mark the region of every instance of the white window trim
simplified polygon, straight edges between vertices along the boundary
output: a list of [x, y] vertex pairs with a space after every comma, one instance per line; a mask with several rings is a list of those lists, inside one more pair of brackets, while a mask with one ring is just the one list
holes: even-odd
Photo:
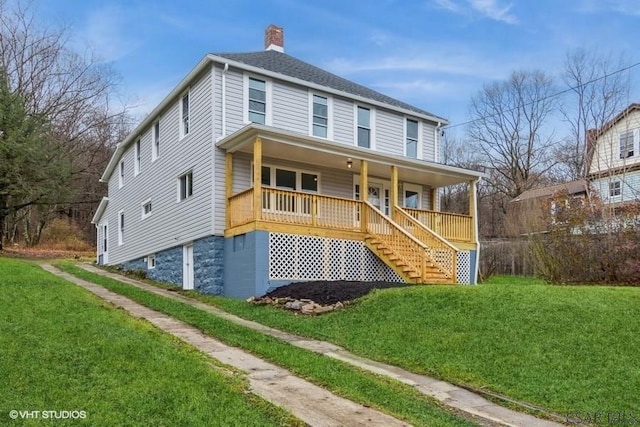
[[152, 157], [151, 161], [154, 162], [159, 156], [158, 143], [160, 140], [159, 134], [157, 138], [156, 135], [156, 125], [159, 129], [160, 120], [157, 120], [153, 123], [151, 131], [152, 141]]
[[[275, 185], [275, 170], [278, 169], [290, 171], [296, 173], [296, 192], [302, 192], [310, 194], [321, 194], [321, 173], [317, 171], [302, 169], [286, 166], [275, 164], [267, 163], [263, 163], [262, 167], [270, 167], [270, 182], [273, 184], [268, 187], [269, 188], [279, 189]], [[317, 176], [317, 188], [316, 192], [306, 191], [302, 191], [302, 175], [303, 173]], [[251, 161], [251, 171], [255, 170]]]
[[[181, 95], [179, 99], [179, 118], [180, 140], [181, 140], [190, 134], [192, 130], [193, 126], [193, 122], [191, 113], [192, 97], [190, 91], [190, 87], [188, 90], [184, 91]], [[184, 121], [183, 100], [185, 96], [188, 96], [189, 103], [188, 108], [188, 112], [187, 112], [189, 119], [189, 132], [185, 133], [184, 125]]]
[[408, 157], [407, 152], [407, 121], [410, 120], [417, 122], [417, 127], [418, 131], [417, 140], [416, 152], [417, 156], [416, 159], [421, 160], [423, 159], [423, 133], [422, 124], [421, 120], [411, 116], [404, 116], [403, 125], [403, 133], [404, 137], [403, 142], [403, 153], [405, 157]]
[[125, 180], [124, 174], [125, 174], [124, 160], [123, 159], [119, 162], [118, 171], [118, 176], [119, 184], [119, 188], [121, 188], [124, 186]]
[[[150, 198], [148, 199], [147, 199], [141, 203], [141, 219], [143, 220], [149, 217], [153, 214], [153, 206], [151, 198]], [[145, 207], [147, 204], [151, 204], [151, 210], [149, 213], [145, 213]]]
[[[192, 169], [183, 173], [178, 176], [176, 181], [177, 189], [177, 199], [176, 199], [178, 203], [191, 199], [193, 196], [193, 171]], [[189, 174], [191, 174], [191, 195], [186, 195], [185, 199], [181, 199], [181, 178]]]
[[[368, 185], [374, 184], [382, 187], [382, 193], [383, 203], [385, 203], [383, 211], [386, 215], [386, 209], [391, 210], [392, 201], [390, 200], [391, 194], [390, 188], [391, 186], [391, 181], [377, 178], [368, 177]], [[360, 185], [360, 174], [353, 174], [353, 183], [352, 187], [354, 200], [360, 200], [356, 198], [356, 185]], [[389, 194], [389, 203], [387, 207], [386, 203], [386, 195], [387, 191]]]
[[141, 138], [138, 138], [134, 144], [134, 177], [139, 175], [141, 172], [141, 167], [142, 147]]
[[313, 101], [314, 95], [322, 97], [327, 99], [327, 121], [328, 119], [327, 128], [327, 140], [334, 140], [333, 125], [334, 120], [333, 117], [333, 97], [327, 94], [309, 90], [308, 99], [308, 106], [309, 112], [308, 116], [309, 124], [308, 130], [310, 136], [325, 139], [321, 137], [313, 135]]
[[155, 269], [156, 267], [156, 261], [155, 254], [151, 254], [147, 256], [147, 269]]
[[124, 216], [124, 210], [120, 210], [118, 213], [118, 245], [120, 246], [124, 244], [124, 236], [122, 224]]
[[266, 96], [265, 121], [265, 125], [272, 126], [273, 120], [272, 114], [273, 112], [273, 85], [272, 80], [261, 75], [249, 73], [243, 73], [243, 121], [246, 125], [252, 123], [249, 119], [249, 78], [260, 80], [265, 82]]
[[406, 208], [406, 191], [415, 191], [418, 195], [418, 205], [417, 209], [423, 209], [422, 197], [423, 193], [423, 189], [421, 185], [402, 182], [402, 200], [400, 201], [402, 206]]
[[370, 146], [368, 149], [372, 150], [376, 150], [376, 111], [373, 107], [368, 105], [355, 103], [353, 111], [354, 123], [353, 136], [354, 134], [354, 146], [362, 148], [366, 148], [367, 147], [360, 147], [358, 144], [358, 107], [361, 107], [370, 110]]
[[[608, 192], [609, 199], [615, 199], [622, 198], [623, 186], [623, 181], [620, 179], [613, 179], [608, 182], [607, 194]], [[619, 185], [620, 194], [614, 195], [611, 194], [612, 190], [616, 183], [620, 184]]]

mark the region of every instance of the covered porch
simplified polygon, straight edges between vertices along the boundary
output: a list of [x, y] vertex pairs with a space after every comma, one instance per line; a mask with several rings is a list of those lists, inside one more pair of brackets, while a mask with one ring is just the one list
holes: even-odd
[[[476, 183], [481, 174], [471, 171], [337, 143], [252, 124], [219, 142], [218, 147], [226, 151], [226, 213], [225, 236], [230, 237], [258, 230], [276, 233], [284, 233], [361, 241], [387, 265], [408, 282], [457, 283], [459, 251], [477, 251], [476, 220]], [[438, 188], [461, 183], [470, 185], [468, 214], [439, 212]], [[279, 161], [305, 166], [296, 176], [284, 166], [278, 166]], [[237, 171], [248, 167], [249, 171]]]

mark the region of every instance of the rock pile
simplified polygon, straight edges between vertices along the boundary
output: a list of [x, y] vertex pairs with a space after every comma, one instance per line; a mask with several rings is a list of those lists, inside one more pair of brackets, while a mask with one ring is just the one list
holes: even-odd
[[267, 296], [265, 297], [250, 297], [247, 302], [257, 305], [272, 305], [279, 306], [283, 308], [301, 313], [307, 315], [317, 315], [333, 311], [342, 308], [349, 303], [338, 302], [328, 305], [321, 305], [309, 299], [296, 299], [288, 297], [276, 298]]

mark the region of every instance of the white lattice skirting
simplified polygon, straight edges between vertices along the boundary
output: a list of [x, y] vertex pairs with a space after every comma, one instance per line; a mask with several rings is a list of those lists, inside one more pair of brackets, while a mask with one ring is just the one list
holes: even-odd
[[457, 257], [457, 273], [456, 282], [459, 284], [471, 284], [471, 255], [470, 251], [459, 251]]
[[385, 264], [360, 241], [327, 238], [279, 233], [269, 233], [269, 280], [336, 280], [389, 281], [400, 282], [404, 281], [399, 275]]

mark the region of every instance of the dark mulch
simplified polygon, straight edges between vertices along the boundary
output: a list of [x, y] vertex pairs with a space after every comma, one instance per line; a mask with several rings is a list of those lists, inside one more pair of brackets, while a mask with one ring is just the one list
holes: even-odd
[[368, 294], [371, 290], [407, 286], [406, 283], [390, 282], [334, 281], [313, 281], [309, 282], [299, 282], [280, 287], [267, 294], [266, 296], [279, 298], [290, 297], [294, 299], [309, 299], [319, 304], [326, 305], [334, 304], [340, 302], [350, 301]]

